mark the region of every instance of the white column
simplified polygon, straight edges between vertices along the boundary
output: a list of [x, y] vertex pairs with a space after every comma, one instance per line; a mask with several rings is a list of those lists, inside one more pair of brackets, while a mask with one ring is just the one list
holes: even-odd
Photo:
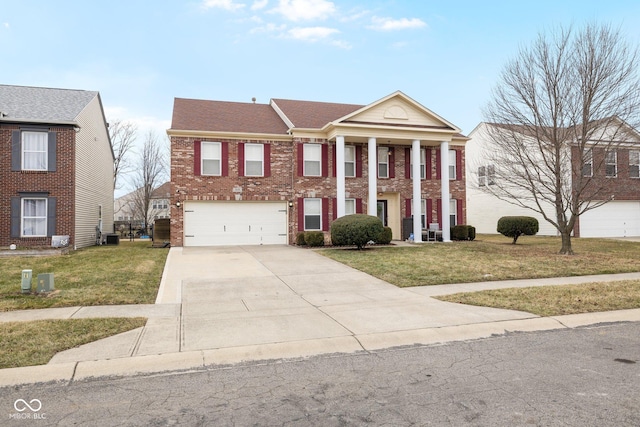
[[412, 143], [411, 155], [412, 167], [412, 199], [413, 228], [414, 242], [418, 243], [422, 242], [421, 207], [421, 187], [420, 164], [420, 140], [413, 140]]
[[441, 164], [441, 203], [442, 225], [442, 234], [443, 242], [451, 242], [450, 237], [450, 200], [449, 177], [449, 142], [443, 141], [440, 146]]
[[345, 143], [344, 136], [336, 136], [336, 179], [337, 201], [337, 217], [339, 218], [345, 216], [345, 199], [346, 195], [345, 184]]
[[377, 146], [375, 137], [370, 137], [368, 140], [368, 160], [369, 164], [368, 171], [368, 207], [367, 211], [368, 215], [377, 216], [377, 169], [378, 165], [377, 156]]

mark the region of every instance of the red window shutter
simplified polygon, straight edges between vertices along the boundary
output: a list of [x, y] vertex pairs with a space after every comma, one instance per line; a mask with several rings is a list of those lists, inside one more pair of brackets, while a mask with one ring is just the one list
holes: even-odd
[[243, 143], [238, 143], [238, 176], [244, 176], [245, 174], [245, 144]]
[[411, 176], [411, 148], [407, 147], [405, 147], [405, 178], [410, 180]]
[[456, 154], [456, 180], [461, 180], [462, 178], [462, 150], [457, 149], [455, 150]]
[[322, 198], [322, 231], [328, 231], [329, 229], [329, 210], [328, 203], [329, 199], [327, 198]]
[[432, 211], [433, 207], [432, 205], [433, 203], [432, 199], [426, 199], [426, 227], [428, 228], [430, 223], [432, 223]]
[[426, 170], [426, 179], [432, 179], [432, 149], [428, 148], [426, 150], [426, 166], [425, 164]]
[[437, 204], [437, 221], [439, 225], [441, 230], [443, 229], [442, 212], [442, 202], [441, 198], [436, 200]]
[[456, 215], [457, 213], [457, 224], [455, 225], [464, 224], [463, 217], [463, 200], [459, 199], [456, 199], [456, 204], [457, 210]]
[[322, 172], [322, 176], [324, 177], [328, 177], [328, 145], [326, 144], [322, 144], [321, 148], [322, 156], [321, 164]]
[[436, 162], [436, 179], [441, 179], [441, 161], [440, 150], [438, 149], [435, 150]]
[[298, 231], [304, 231], [304, 198], [298, 198], [297, 204], [297, 208], [298, 212], [297, 211], [298, 223]]
[[332, 171], [332, 176], [335, 177], [337, 176], [337, 146], [333, 146], [331, 152], [332, 150], [332, 162], [333, 166]]
[[394, 147], [389, 147], [389, 178], [395, 178], [395, 152]]
[[363, 212], [363, 203], [361, 198], [357, 198], [355, 199], [355, 203], [356, 213], [358, 214], [362, 214]]
[[362, 146], [358, 145], [357, 145], [355, 150], [356, 160], [356, 177], [362, 177], [363, 170], [362, 159]]
[[264, 144], [263, 148], [264, 152], [264, 176], [268, 178], [271, 174], [270, 154], [271, 152], [270, 148], [270, 144]]
[[222, 176], [228, 176], [229, 174], [229, 170], [228, 166], [229, 160], [229, 146], [228, 142], [222, 142], [221, 145], [222, 156], [221, 173]]
[[200, 176], [201, 174], [201, 141], [197, 140], [199, 141], [194, 141], [194, 176]]
[[406, 199], [405, 201], [406, 213], [406, 217], [411, 217], [412, 205], [412, 199]]
[[300, 143], [298, 144], [297, 145], [297, 173], [299, 177], [305, 176], [304, 175], [304, 144]]
[[337, 200], [336, 198], [332, 198], [332, 215], [333, 220], [337, 219]]

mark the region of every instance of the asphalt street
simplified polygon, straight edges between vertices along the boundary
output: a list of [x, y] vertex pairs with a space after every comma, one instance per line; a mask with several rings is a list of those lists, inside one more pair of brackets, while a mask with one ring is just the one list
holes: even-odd
[[159, 375], [87, 380], [50, 384], [35, 384], [0, 389], [0, 418], [2, 425], [68, 426], [73, 425], [109, 426], [227, 426], [388, 425], [483, 426], [640, 426], [640, 323], [635, 322], [539, 332], [514, 333], [478, 340], [427, 346], [413, 346], [369, 352], [316, 356], [302, 359], [278, 360], [221, 366], [186, 372], [167, 372]]

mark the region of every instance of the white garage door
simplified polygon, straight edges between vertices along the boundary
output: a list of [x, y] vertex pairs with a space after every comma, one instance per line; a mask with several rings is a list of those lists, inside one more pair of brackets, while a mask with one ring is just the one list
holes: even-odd
[[580, 233], [581, 237], [635, 237], [640, 236], [640, 201], [613, 201], [589, 211], [580, 216]]
[[287, 211], [286, 202], [184, 202], [184, 246], [250, 245], [273, 244], [287, 244]]

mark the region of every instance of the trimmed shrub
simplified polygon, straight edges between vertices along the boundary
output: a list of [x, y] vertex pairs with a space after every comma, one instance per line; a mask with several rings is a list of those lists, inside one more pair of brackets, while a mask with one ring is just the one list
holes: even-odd
[[468, 225], [467, 224], [468, 232], [468, 239], [471, 241], [475, 240], [476, 236], [476, 231], [475, 227]]
[[296, 242], [295, 240], [296, 245], [300, 246], [304, 246], [306, 245], [305, 238], [305, 233], [303, 232], [299, 232], [296, 236]]
[[468, 227], [465, 225], [457, 225], [450, 228], [450, 233], [452, 241], [453, 240], [468, 240]]
[[392, 231], [390, 227], [384, 227], [383, 231], [380, 235], [376, 241], [376, 243], [381, 244], [390, 244], [392, 239]]
[[304, 238], [305, 242], [308, 246], [315, 247], [324, 246], [324, 233], [321, 231], [308, 231], [304, 233]]
[[333, 244], [338, 246], [345, 245], [355, 245], [358, 249], [362, 249], [370, 241], [377, 241], [380, 237], [384, 230], [383, 225], [379, 218], [364, 214], [353, 214], [339, 218], [332, 223], [331, 228], [331, 239]]
[[538, 232], [539, 228], [538, 220], [532, 217], [524, 216], [507, 216], [500, 218], [497, 224], [497, 231], [504, 236], [513, 238], [512, 244], [516, 244], [517, 239], [522, 235], [534, 235]]

